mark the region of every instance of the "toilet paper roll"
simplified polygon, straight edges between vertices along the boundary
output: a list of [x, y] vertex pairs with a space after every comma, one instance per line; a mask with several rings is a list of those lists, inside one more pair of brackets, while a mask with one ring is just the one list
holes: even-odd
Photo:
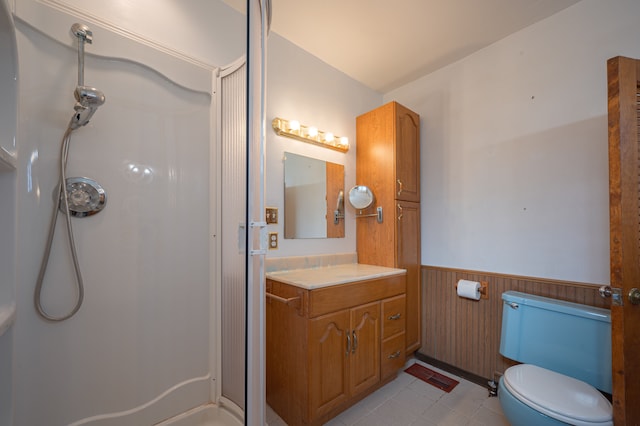
[[458, 280], [457, 291], [458, 296], [474, 300], [479, 300], [481, 296], [480, 291], [481, 284], [476, 281], [462, 280]]

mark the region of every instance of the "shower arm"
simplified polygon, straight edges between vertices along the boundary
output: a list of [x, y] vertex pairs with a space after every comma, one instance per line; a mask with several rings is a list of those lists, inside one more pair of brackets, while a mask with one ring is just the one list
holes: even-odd
[[85, 43], [92, 44], [92, 38], [93, 34], [86, 25], [76, 23], [71, 26], [72, 33], [77, 37], [78, 41], [78, 86], [84, 86], [84, 47]]

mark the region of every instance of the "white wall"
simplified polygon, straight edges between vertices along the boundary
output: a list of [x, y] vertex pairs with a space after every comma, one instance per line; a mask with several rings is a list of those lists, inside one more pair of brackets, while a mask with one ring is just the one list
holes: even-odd
[[574, 6], [508, 37], [458, 62], [384, 95], [385, 101], [396, 100], [421, 114], [422, 228], [422, 264], [596, 283], [609, 283], [608, 185], [606, 60], [617, 55], [640, 57], [640, 3], [636, 0], [584, 0]]
[[[274, 33], [270, 33], [268, 44], [267, 91], [267, 127], [266, 206], [279, 208], [279, 224], [268, 226], [269, 232], [279, 232], [279, 249], [269, 251], [266, 257], [277, 257], [356, 252], [354, 211], [346, 202], [345, 238], [315, 239], [284, 239], [284, 168], [283, 159], [284, 151], [345, 165], [345, 194], [355, 183], [355, 117], [382, 104], [382, 95], [357, 82]], [[346, 154], [277, 135], [271, 128], [271, 120], [276, 117], [299, 120], [304, 125], [312, 125], [323, 131], [349, 137], [351, 148]]]

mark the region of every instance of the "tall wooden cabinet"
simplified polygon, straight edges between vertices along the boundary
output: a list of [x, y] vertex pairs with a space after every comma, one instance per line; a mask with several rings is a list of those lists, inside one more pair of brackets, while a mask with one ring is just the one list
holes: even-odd
[[420, 244], [420, 115], [395, 102], [391, 102], [356, 118], [356, 183], [371, 187], [376, 199], [375, 207], [383, 207], [383, 223], [378, 223], [375, 217], [358, 218], [356, 224], [358, 263], [369, 264], [407, 269], [406, 310], [406, 354], [412, 353], [420, 347], [421, 293], [420, 267], [421, 263]]

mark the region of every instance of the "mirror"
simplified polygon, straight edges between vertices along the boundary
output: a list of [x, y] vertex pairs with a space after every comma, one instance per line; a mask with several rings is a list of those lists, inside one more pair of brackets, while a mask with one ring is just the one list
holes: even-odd
[[356, 219], [361, 218], [376, 217], [378, 223], [383, 223], [383, 213], [382, 206], [376, 207], [376, 213], [364, 214], [363, 211], [374, 205], [375, 198], [373, 192], [369, 187], [362, 185], [356, 185], [349, 191], [348, 195], [349, 203], [358, 211], [356, 214]]
[[285, 152], [284, 167], [284, 235], [285, 239], [319, 238], [341, 238], [345, 237], [344, 224], [344, 166], [296, 154]]
[[352, 188], [349, 192], [349, 202], [355, 209], [362, 210], [367, 208], [373, 204], [374, 200], [373, 192], [367, 186], [361, 185], [357, 185]]

